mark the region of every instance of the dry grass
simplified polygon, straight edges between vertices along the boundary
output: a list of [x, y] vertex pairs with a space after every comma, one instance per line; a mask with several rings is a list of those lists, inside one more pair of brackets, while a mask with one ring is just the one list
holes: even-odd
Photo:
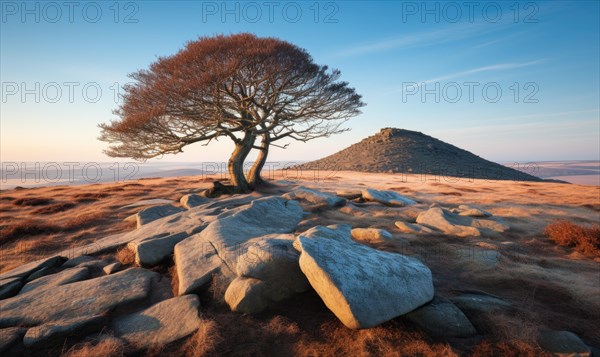
[[98, 342], [87, 342], [75, 345], [60, 355], [63, 357], [105, 357], [109, 356], [114, 357], [122, 357], [126, 355], [126, 350], [124, 344], [118, 339], [108, 337], [110, 338], [105, 338]]
[[65, 211], [73, 208], [77, 205], [74, 203], [69, 202], [65, 202], [63, 203], [59, 203], [53, 204], [37, 209], [32, 212], [34, 214], [40, 214], [44, 215], [57, 213]]
[[447, 343], [437, 343], [429, 341], [426, 336], [419, 332], [412, 331], [401, 323], [397, 321], [392, 321], [381, 326], [369, 329], [359, 330], [351, 330], [336, 322], [325, 323], [321, 326], [320, 335], [324, 337], [320, 341], [307, 338], [301, 339], [295, 347], [295, 354], [299, 356], [387, 356], [421, 356], [425, 357], [444, 356], [459, 356]]
[[600, 225], [594, 225], [590, 227], [584, 227], [573, 223], [567, 220], [561, 219], [549, 224], [544, 230], [544, 234], [548, 236], [552, 241], [559, 245], [569, 247], [574, 247], [575, 250], [587, 256], [595, 258], [600, 258]]
[[[497, 295], [512, 302], [513, 309], [484, 316], [483, 336], [476, 340], [441, 342], [432, 340], [400, 317], [373, 329], [354, 331], [343, 326], [314, 292], [299, 295], [256, 316], [232, 313], [222, 299], [227, 283], [214, 278], [209, 290], [202, 292], [202, 327], [195, 335], [168, 346], [158, 346], [140, 355], [226, 355], [245, 356], [264, 355], [439, 356], [469, 355], [476, 356], [545, 356], [534, 341], [538, 331], [547, 328], [573, 331], [592, 344], [600, 345], [600, 335], [596, 327], [599, 320], [598, 262], [583, 257], [578, 253], [568, 254], [541, 234], [550, 220], [565, 219], [578, 229], [598, 223], [598, 187], [545, 183], [516, 183], [508, 181], [497, 182], [484, 180], [451, 182], [422, 181], [421, 176], [338, 172], [342, 180], [314, 181], [307, 179], [297, 184], [324, 191], [335, 192], [341, 185], [348, 190], [365, 188], [393, 189], [421, 203], [414, 206], [398, 208], [369, 204], [338, 209], [315, 208], [315, 212], [305, 218], [306, 229], [317, 224], [349, 223], [353, 226], [386, 228], [395, 236], [395, 242], [370, 245], [375, 248], [421, 257], [432, 271], [436, 293], [450, 297], [456, 289], [478, 289]], [[83, 245], [108, 235], [135, 229], [135, 223], [122, 220], [144, 207], [122, 208], [139, 200], [158, 198], [178, 199], [183, 194], [208, 187], [214, 178], [141, 179], [138, 183], [120, 183], [54, 188], [35, 188], [3, 192], [0, 201], [0, 228], [2, 256], [0, 271], [49, 255], [73, 245]], [[512, 228], [497, 238], [454, 238], [440, 235], [414, 236], [399, 233], [393, 223], [398, 220], [413, 222], [418, 214], [435, 201], [446, 208], [462, 204], [475, 204], [504, 219]], [[503, 257], [497, 269], [475, 269], [461, 263], [447, 252], [450, 248], [471, 246], [498, 250]], [[122, 356], [128, 351], [115, 339], [78, 344], [66, 352], [67, 356]], [[119, 261], [131, 265], [135, 258], [129, 249], [121, 249], [116, 253]], [[173, 292], [177, 291], [177, 273], [172, 266], [159, 273], [170, 274]], [[74, 207], [63, 210], [54, 207], [63, 203], [75, 203]]]
[[471, 356], [474, 357], [550, 357], [554, 355], [542, 350], [538, 345], [516, 340], [495, 342], [484, 340], [473, 349]]
[[126, 265], [131, 265], [135, 263], [135, 254], [132, 250], [127, 247], [123, 247], [118, 250], [117, 251], [115, 255], [116, 258], [121, 264]]
[[181, 355], [198, 357], [211, 355], [217, 345], [223, 342], [222, 338], [219, 334], [217, 328], [217, 324], [213, 321], [201, 318], [200, 327], [192, 336], [187, 339], [180, 349]]
[[0, 226], [0, 236], [1, 238], [0, 243], [5, 244], [23, 237], [54, 233], [60, 231], [60, 227], [38, 220], [30, 218], [13, 224], [9, 224]]
[[54, 201], [52, 199], [44, 198], [21, 198], [13, 201], [13, 204], [19, 206], [41, 206], [50, 204]]

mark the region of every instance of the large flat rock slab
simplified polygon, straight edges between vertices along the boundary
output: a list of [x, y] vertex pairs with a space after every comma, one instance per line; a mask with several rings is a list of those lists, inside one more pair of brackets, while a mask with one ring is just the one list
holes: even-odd
[[66, 260], [65, 256], [60, 254], [52, 257], [45, 258], [22, 265], [16, 268], [1, 274], [0, 275], [0, 281], [2, 281], [11, 278], [19, 278], [25, 280], [32, 274], [42, 269], [47, 268], [57, 267], [63, 264]]
[[121, 338], [137, 349], [144, 349], [153, 347], [162, 346], [190, 335], [200, 327], [201, 321], [198, 314], [200, 303], [197, 295], [186, 295], [184, 296], [176, 297], [163, 301], [137, 313], [132, 314], [120, 317], [114, 320], [112, 324], [112, 329], [117, 337]]
[[75, 268], [66, 269], [60, 272], [42, 277], [34, 280], [24, 285], [19, 294], [24, 294], [35, 289], [48, 288], [67, 284], [87, 279], [90, 275], [89, 269], [86, 267], [77, 267]]
[[293, 231], [302, 217], [303, 212], [298, 202], [278, 197], [267, 197], [252, 201], [249, 205], [243, 206], [221, 214], [200, 233], [186, 239], [177, 244], [174, 251], [175, 259], [179, 281], [179, 294], [185, 294], [193, 292], [208, 282], [213, 274], [220, 272], [233, 277], [238, 256], [242, 255], [249, 240], [253, 238], [276, 233], [289, 233]]
[[0, 327], [23, 325], [40, 325], [53, 322], [103, 314], [118, 306], [142, 301], [150, 296], [152, 280], [160, 278], [158, 274], [145, 269], [133, 268], [115, 274], [45, 289], [34, 290], [5, 300], [0, 301]]
[[101, 329], [106, 320], [105, 316], [99, 315], [94, 316], [85, 316], [67, 320], [62, 320], [38, 326], [28, 329], [23, 339], [23, 344], [29, 348], [38, 348], [51, 347], [54, 345], [61, 345], [67, 337], [82, 336]]
[[434, 293], [431, 271], [418, 260], [398, 254], [376, 250], [355, 242], [351, 240], [350, 226], [345, 225], [337, 226], [318, 226], [300, 235], [295, 245], [301, 252], [299, 264], [302, 271], [326, 305], [347, 327], [355, 329], [372, 327], [409, 312], [430, 301]]

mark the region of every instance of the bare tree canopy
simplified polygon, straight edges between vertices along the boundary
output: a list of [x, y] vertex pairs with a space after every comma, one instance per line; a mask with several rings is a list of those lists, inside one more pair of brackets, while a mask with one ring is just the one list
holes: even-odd
[[[188, 43], [181, 51], [172, 56], [160, 58], [146, 70], [141, 70], [130, 75], [134, 82], [124, 87], [123, 104], [114, 112], [120, 119], [99, 125], [102, 131], [99, 139], [110, 144], [105, 154], [114, 157], [127, 157], [142, 160], [180, 151], [186, 146], [198, 142], [209, 142], [220, 137], [228, 137], [236, 144], [228, 166], [233, 185], [243, 193], [260, 182], [260, 173], [271, 143], [284, 138], [305, 141], [342, 132], [341, 124], [348, 119], [359, 114], [363, 103], [360, 96], [345, 82], [340, 80], [340, 71], [316, 64], [306, 51], [288, 42], [273, 38], [259, 38], [252, 34], [244, 33], [226, 36], [205, 37]], [[244, 160], [253, 148], [259, 149], [259, 156], [249, 174], [249, 184], [243, 172]], [[255, 147], [255, 141], [261, 137], [261, 144]]]

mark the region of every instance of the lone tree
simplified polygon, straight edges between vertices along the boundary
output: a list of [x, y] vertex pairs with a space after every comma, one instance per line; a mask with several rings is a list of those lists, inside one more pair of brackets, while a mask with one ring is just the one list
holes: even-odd
[[[100, 140], [110, 143], [106, 154], [112, 157], [126, 157], [143, 160], [171, 153], [180, 153], [185, 146], [199, 142], [208, 143], [221, 137], [228, 137], [234, 142], [235, 148], [228, 162], [228, 169], [234, 189], [239, 192], [247, 192], [262, 182], [260, 174], [267, 157], [270, 145], [284, 138], [305, 141], [342, 132], [341, 123], [359, 114], [363, 103], [360, 96], [346, 82], [340, 81], [340, 71], [316, 64], [306, 51], [288, 42], [273, 38], [259, 38], [252, 34], [243, 33], [227, 36], [206, 37], [188, 43], [183, 50], [170, 57], [161, 57], [146, 70], [141, 70], [130, 75], [134, 82], [124, 87], [123, 103], [115, 112], [119, 119], [99, 126], [102, 130]], [[259, 149], [259, 155], [249, 172], [248, 179], [244, 176], [244, 162], [252, 149]]]

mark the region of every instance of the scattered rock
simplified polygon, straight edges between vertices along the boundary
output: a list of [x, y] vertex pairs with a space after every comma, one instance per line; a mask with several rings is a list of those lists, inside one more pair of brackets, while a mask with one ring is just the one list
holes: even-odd
[[435, 233], [434, 231], [427, 227], [419, 224], [410, 223], [401, 221], [397, 221], [396, 220], [395, 225], [400, 231], [400, 232], [410, 234], [431, 234]]
[[416, 219], [417, 223], [439, 230], [446, 234], [453, 235], [460, 237], [475, 236], [481, 236], [482, 232], [489, 234], [504, 232], [510, 228], [506, 225], [494, 220], [477, 219], [465, 216], [461, 216], [450, 212], [439, 207], [435, 207], [420, 213]]
[[463, 205], [461, 205], [456, 209], [451, 210], [452, 213], [455, 213], [462, 216], [479, 217], [490, 217], [493, 215], [492, 214], [480, 208], [473, 206]]
[[184, 239], [188, 237], [187, 232], [181, 232], [167, 236], [130, 242], [127, 247], [134, 252], [136, 256], [135, 260], [138, 265], [143, 266], [153, 266], [158, 264], [173, 255], [175, 245]]
[[120, 262], [116, 262], [106, 266], [103, 268], [103, 272], [108, 275], [113, 274], [117, 272], [122, 270], [125, 267]]
[[362, 197], [362, 192], [359, 190], [338, 190], [337, 192], [336, 190], [336, 195], [344, 198], [349, 200], [353, 200]]
[[289, 201], [279, 197], [268, 197], [252, 201], [249, 205], [238, 208], [231, 212], [220, 215], [200, 233], [183, 240], [175, 246], [174, 252], [179, 282], [179, 295], [191, 293], [209, 281], [213, 274], [220, 272], [235, 277], [235, 268], [237, 257], [241, 255], [247, 242], [253, 238], [275, 233], [288, 233], [293, 232], [303, 215], [302, 209], [296, 201]]
[[198, 315], [198, 310], [200, 303], [197, 295], [187, 295], [169, 299], [154, 305], [149, 308], [137, 313], [120, 317], [114, 320], [112, 324], [112, 328], [116, 336], [125, 340], [136, 349], [143, 349], [155, 346], [162, 346], [190, 335], [196, 331], [200, 326], [201, 321]]
[[60, 286], [79, 281], [87, 279], [90, 276], [88, 267], [78, 267], [74, 268], [70, 268], [62, 271], [58, 273], [48, 275], [35, 280], [25, 284], [19, 293], [20, 295], [31, 291], [37, 289]]
[[23, 339], [24, 345], [29, 348], [35, 348], [50, 347], [54, 344], [62, 344], [65, 338], [73, 336], [84, 336], [97, 330], [101, 329], [106, 319], [104, 316], [85, 316], [83, 317], [77, 317], [69, 320], [65, 320], [49, 323], [34, 327], [28, 329]]
[[373, 243], [378, 242], [382, 242], [391, 240], [393, 238], [392, 234], [387, 231], [383, 229], [371, 228], [356, 228], [351, 230], [351, 235], [355, 240], [369, 242]]
[[4, 300], [0, 301], [0, 327], [19, 325], [36, 325], [104, 314], [118, 306], [142, 301], [150, 295], [152, 280], [160, 278], [158, 274], [144, 269], [132, 268], [115, 274], [54, 287], [49, 289], [38, 289]]
[[362, 196], [365, 200], [378, 202], [385, 205], [392, 206], [404, 206], [411, 205], [417, 202], [413, 200], [401, 195], [394, 191], [379, 190], [371, 189], [362, 190]]
[[26, 328], [20, 327], [12, 327], [0, 329], [0, 353], [4, 353], [10, 349], [14, 345], [23, 338], [27, 330]]
[[449, 298], [452, 302], [468, 315], [478, 315], [496, 310], [503, 309], [510, 307], [510, 303], [497, 297], [482, 293], [467, 293], [455, 297]]
[[347, 327], [355, 329], [372, 327], [413, 310], [432, 299], [434, 291], [430, 269], [415, 259], [398, 254], [380, 251], [355, 242], [351, 240], [350, 225], [324, 227], [318, 226], [300, 235], [294, 246], [301, 249], [300, 268], [326, 305]]
[[435, 297], [432, 301], [421, 307], [405, 315], [407, 318], [431, 335], [435, 337], [449, 338], [450, 337], [468, 337], [478, 334], [475, 328], [461, 310], [448, 299], [439, 297]]
[[460, 246], [452, 252], [461, 263], [472, 264], [476, 265], [478, 269], [490, 269], [497, 268], [500, 263], [501, 255], [499, 251], [491, 249], [483, 249], [476, 247], [471, 246], [469, 247]]
[[137, 224], [138, 228], [155, 220], [175, 214], [184, 211], [184, 209], [180, 207], [176, 207], [169, 204], [167, 205], [154, 206], [143, 209], [136, 214]]
[[188, 194], [183, 196], [180, 200], [180, 202], [181, 206], [188, 210], [192, 208], [206, 203], [210, 201], [207, 197], [203, 197], [197, 194]]
[[27, 279], [30, 275], [39, 270], [48, 267], [48, 268], [57, 267], [63, 264], [66, 260], [66, 258], [59, 256], [55, 256], [46, 258], [29, 263], [18, 267], [14, 269], [4, 273], [0, 274], [0, 281], [10, 278], [20, 278]]
[[300, 200], [308, 202], [312, 204], [319, 205], [325, 205], [329, 207], [333, 207], [342, 206], [346, 203], [346, 199], [325, 193], [303, 187], [301, 187], [285, 194], [281, 197], [291, 200]]
[[0, 300], [8, 298], [17, 295], [20, 290], [22, 286], [22, 281], [18, 278], [9, 278], [4, 280], [0, 281]]
[[545, 331], [540, 334], [538, 342], [542, 348], [552, 353], [556, 356], [567, 357], [567, 356], [590, 357], [592, 353], [591, 349], [574, 333], [567, 331]]

